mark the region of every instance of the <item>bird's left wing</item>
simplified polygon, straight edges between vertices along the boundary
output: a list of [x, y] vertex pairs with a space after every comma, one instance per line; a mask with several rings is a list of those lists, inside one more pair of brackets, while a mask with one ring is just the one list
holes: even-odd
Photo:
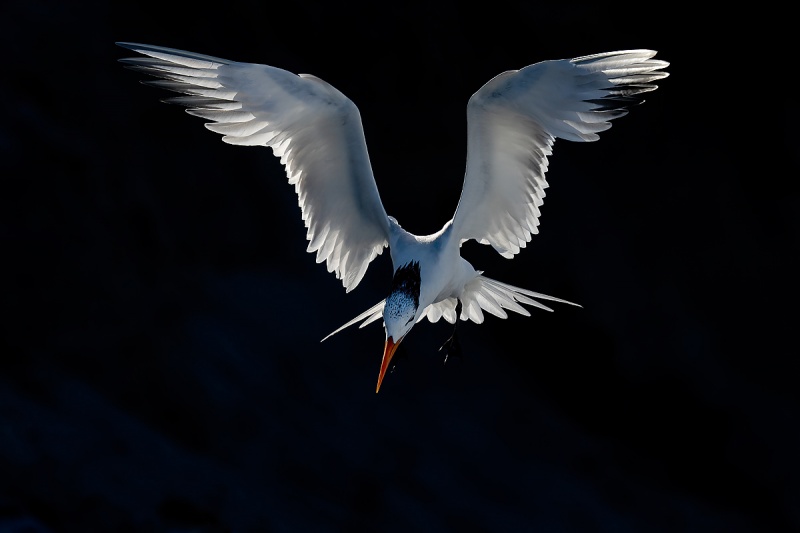
[[185, 95], [165, 100], [187, 106], [187, 112], [211, 121], [205, 127], [223, 135], [223, 141], [231, 144], [269, 146], [285, 167], [290, 184], [294, 185], [307, 231], [308, 252], [316, 252], [317, 263], [327, 261], [327, 269], [339, 278], [348, 292], [358, 285], [371, 261], [388, 245], [389, 221], [379, 196], [370, 165], [360, 115], [356, 105], [331, 85], [311, 75], [293, 73], [271, 66], [237, 62], [175, 49], [132, 43], [116, 43], [121, 46], [146, 56], [120, 60], [128, 67], [162, 79], [146, 83]]
[[488, 82], [471, 97], [468, 106], [468, 148], [465, 178], [461, 196], [453, 221], [453, 234], [462, 241], [470, 239], [493, 246], [504, 257], [510, 258], [520, 251], [538, 230], [540, 208], [548, 185], [544, 178], [555, 138], [577, 141], [596, 141], [599, 133], [611, 127], [610, 121], [627, 114], [627, 107], [642, 102], [642, 94], [656, 89], [654, 82], [668, 76], [662, 69], [668, 66], [667, 62], [654, 59], [656, 52], [649, 50], [623, 50], [569, 59], [539, 62], [516, 71], [506, 71]]

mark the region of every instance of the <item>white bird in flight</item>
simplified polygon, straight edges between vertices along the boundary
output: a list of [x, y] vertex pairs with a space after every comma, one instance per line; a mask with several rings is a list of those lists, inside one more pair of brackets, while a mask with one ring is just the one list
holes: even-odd
[[[205, 128], [223, 135], [222, 140], [233, 145], [269, 146], [285, 167], [289, 183], [295, 187], [307, 232], [308, 248], [341, 281], [348, 293], [360, 283], [370, 262], [388, 246], [394, 273], [389, 295], [323, 339], [361, 321], [360, 328], [383, 317], [386, 340], [376, 388], [377, 394], [397, 347], [416, 323], [427, 317], [430, 322], [466, 320], [483, 323], [484, 311], [505, 319], [507, 310], [530, 316], [523, 304], [553, 311], [535, 299], [577, 304], [487, 278], [460, 255], [461, 244], [470, 239], [492, 246], [502, 257], [513, 258], [538, 231], [540, 208], [548, 186], [545, 175], [555, 139], [592, 142], [631, 106], [643, 102], [642, 94], [658, 89], [654, 82], [669, 76], [663, 69], [670, 64], [653, 58], [657, 52], [644, 49], [616, 51], [566, 59], [544, 61], [496, 75], [471, 96], [467, 104], [468, 138], [466, 168], [462, 192], [453, 218], [434, 234], [418, 236], [403, 229], [384, 209], [372, 171], [359, 112], [355, 104], [330, 84], [312, 75], [292, 73], [273, 66], [239, 62], [158, 46], [121, 42], [117, 45], [143, 55], [119, 60], [128, 67], [162, 79], [145, 83], [183, 94], [164, 101], [185, 105], [187, 113], [209, 120]], [[452, 348], [453, 336], [442, 348]]]

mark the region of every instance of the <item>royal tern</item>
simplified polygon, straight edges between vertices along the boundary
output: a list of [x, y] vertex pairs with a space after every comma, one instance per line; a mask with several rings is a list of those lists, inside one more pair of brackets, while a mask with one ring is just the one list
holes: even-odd
[[543, 61], [497, 75], [472, 95], [467, 104], [467, 157], [463, 189], [453, 218], [434, 234], [418, 236], [406, 231], [384, 210], [372, 172], [359, 111], [354, 103], [330, 84], [312, 75], [292, 73], [272, 66], [239, 62], [158, 46], [121, 42], [116, 44], [142, 55], [119, 60], [128, 67], [161, 79], [143, 82], [184, 95], [164, 100], [186, 106], [187, 113], [209, 120], [205, 128], [223, 135], [222, 140], [233, 145], [269, 146], [285, 167], [289, 183], [295, 187], [307, 232], [308, 252], [315, 252], [318, 264], [324, 261], [349, 292], [359, 284], [370, 262], [388, 246], [394, 271], [389, 295], [323, 339], [361, 321], [360, 328], [383, 317], [386, 338], [376, 389], [377, 394], [397, 347], [416, 323], [427, 317], [430, 322], [466, 320], [483, 323], [484, 311], [505, 319], [507, 310], [530, 316], [524, 304], [551, 311], [536, 299], [578, 305], [558, 298], [516, 287], [487, 277], [460, 256], [461, 244], [470, 239], [490, 245], [505, 258], [513, 258], [538, 230], [540, 211], [547, 185], [545, 175], [555, 139], [594, 141], [633, 105], [643, 102], [642, 95], [657, 88], [654, 82], [669, 76], [663, 69], [670, 64], [653, 58], [657, 52], [644, 49], [615, 51], [567, 59]]

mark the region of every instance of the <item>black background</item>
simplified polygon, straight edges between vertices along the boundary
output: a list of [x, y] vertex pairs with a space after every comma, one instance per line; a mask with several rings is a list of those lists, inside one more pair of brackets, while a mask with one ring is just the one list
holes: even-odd
[[[708, 13], [658, 8], [619, 11], [606, 4], [586, 6], [536, 2], [379, 4], [249, 2], [84, 4], [47, 1], [5, 2], [0, 10], [0, 41], [3, 45], [0, 142], [3, 330], [0, 370], [0, 531], [585, 531], [797, 531], [800, 527], [800, 401], [796, 342], [800, 159], [796, 147], [797, 98], [790, 90], [797, 62], [780, 12]], [[339, 282], [308, 254], [296, 198], [271, 150], [229, 146], [178, 107], [158, 102], [169, 93], [137, 83], [143, 78], [115, 61], [132, 55], [114, 41], [144, 42], [316, 74], [345, 93], [360, 107], [377, 183], [387, 210], [413, 233], [435, 232], [453, 213], [460, 193], [465, 157], [465, 105], [470, 95], [495, 74], [535, 62], [626, 48], [653, 48], [671, 65], [659, 89], [594, 143], [556, 142], [539, 234], [512, 262], [479, 245], [465, 246], [465, 256], [492, 278], [581, 303], [462, 327], [463, 357], [444, 364], [437, 348], [451, 332], [447, 324], [420, 324], [404, 343], [405, 353], [376, 396], [374, 390], [383, 342], [381, 323], [345, 331], [320, 344], [320, 338], [385, 296], [391, 276], [388, 253], [376, 259], [358, 289], [346, 295]]]

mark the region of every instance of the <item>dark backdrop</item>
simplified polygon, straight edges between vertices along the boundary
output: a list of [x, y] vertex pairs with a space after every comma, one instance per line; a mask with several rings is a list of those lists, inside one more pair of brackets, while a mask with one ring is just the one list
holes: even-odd
[[[798, 207], [797, 105], [790, 88], [795, 66], [780, 14], [695, 12], [542, 2], [385, 4], [230, 2], [215, 4], [159, 2], [91, 3], [11, 1], [0, 7], [0, 41], [3, 45], [0, 144], [3, 315], [0, 371], [0, 531], [72, 532], [105, 531], [404, 531], [759, 532], [800, 530], [797, 328]], [[583, 304], [462, 327], [463, 357], [444, 363], [437, 348], [451, 332], [447, 324], [420, 324], [404, 343], [405, 352], [377, 395], [373, 393], [384, 339], [380, 323], [318, 340], [386, 295], [391, 274], [387, 253], [375, 260], [359, 288], [350, 294], [308, 253], [296, 198], [269, 149], [226, 146], [197, 119], [158, 101], [169, 93], [137, 83], [143, 78], [115, 61], [131, 55], [114, 41], [151, 43], [315, 74], [341, 89], [360, 107], [378, 186], [388, 211], [413, 232], [433, 233], [453, 214], [465, 166], [466, 99], [494, 74], [538, 61], [627, 48], [653, 48], [672, 65], [657, 91], [593, 144], [556, 143], [539, 233], [513, 262], [475, 244], [464, 253], [491, 277]]]

